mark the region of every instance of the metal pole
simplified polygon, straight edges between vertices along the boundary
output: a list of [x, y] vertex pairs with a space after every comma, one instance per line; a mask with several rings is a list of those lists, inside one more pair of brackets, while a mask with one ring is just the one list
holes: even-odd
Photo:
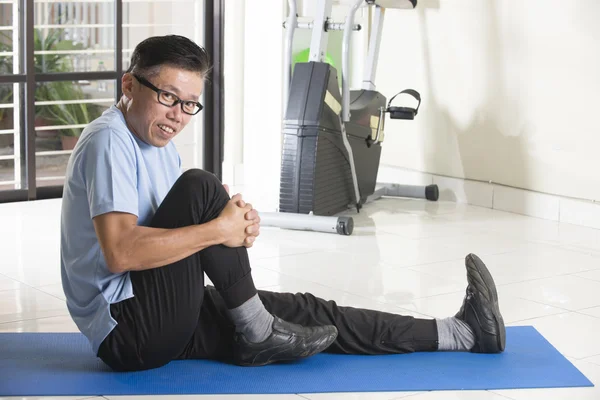
[[364, 71], [364, 75], [362, 88], [366, 90], [375, 90], [375, 78], [377, 70], [377, 65], [381, 39], [385, 13], [385, 9], [376, 5], [373, 24], [370, 33], [371, 32], [367, 58]]
[[291, 78], [292, 64], [292, 50], [294, 34], [297, 24], [297, 7], [296, 0], [288, 0], [289, 8], [290, 8], [287, 21], [286, 22], [286, 35], [284, 57], [284, 72], [283, 107], [284, 113], [287, 108], [287, 104], [289, 95], [289, 90]]
[[315, 16], [311, 40], [309, 61], [323, 62], [325, 58], [325, 54], [327, 47], [328, 40], [327, 29], [326, 30], [329, 17], [331, 15], [332, 5], [332, 0], [317, 0], [317, 12]]
[[354, 20], [356, 12], [363, 1], [364, 0], [355, 0], [355, 2], [352, 6], [346, 21], [344, 31], [342, 53], [342, 121], [346, 122], [350, 120], [349, 89], [349, 49], [351, 36], [354, 25]]
[[35, 91], [36, 81], [34, 59], [34, 0], [25, 0], [21, 2], [23, 13], [22, 25], [24, 28], [23, 40], [24, 44], [23, 52], [24, 58], [24, 72], [27, 76], [25, 86], [25, 108], [26, 112], [25, 123], [23, 131], [26, 135], [25, 139], [25, 143], [27, 166], [27, 188], [29, 200], [35, 200], [36, 196], [36, 166], [35, 143]]

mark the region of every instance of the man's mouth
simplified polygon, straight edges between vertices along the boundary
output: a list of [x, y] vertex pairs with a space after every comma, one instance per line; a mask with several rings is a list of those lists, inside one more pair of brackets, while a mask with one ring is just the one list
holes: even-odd
[[171, 135], [176, 132], [175, 131], [173, 128], [172, 128], [168, 126], [160, 124], [156, 125], [162, 130], [167, 133]]

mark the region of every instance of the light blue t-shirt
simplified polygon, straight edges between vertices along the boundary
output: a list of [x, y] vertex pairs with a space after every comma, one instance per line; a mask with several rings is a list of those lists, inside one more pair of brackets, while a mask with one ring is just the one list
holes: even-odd
[[117, 324], [110, 314], [110, 304], [134, 297], [129, 273], [114, 274], [109, 271], [95, 232], [92, 218], [113, 211], [130, 213], [138, 216], [138, 225], [147, 226], [161, 203], [181, 173], [181, 160], [173, 142], [162, 148], [151, 146], [135, 136], [127, 127], [123, 114], [116, 106], [112, 106], [84, 130], [68, 162], [63, 194], [61, 217], [61, 265], [62, 283], [70, 314], [79, 329], [89, 340], [96, 355], [101, 343]]

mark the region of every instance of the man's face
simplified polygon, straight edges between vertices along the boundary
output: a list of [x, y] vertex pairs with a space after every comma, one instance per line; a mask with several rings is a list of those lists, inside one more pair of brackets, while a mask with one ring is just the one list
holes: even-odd
[[[188, 124], [193, 116], [182, 112], [181, 103], [171, 107], [162, 104], [158, 101], [157, 92], [139, 82], [135, 77], [129, 75], [123, 82], [123, 92], [131, 101], [126, 114], [126, 120], [133, 133], [145, 142], [156, 147], [164, 147]], [[148, 81], [157, 88], [166, 91], [184, 101], [199, 101], [203, 88], [203, 80], [200, 74], [167, 66], [160, 68], [159, 74], [148, 77]], [[162, 98], [166, 97], [175, 100], [175, 97], [164, 93]]]

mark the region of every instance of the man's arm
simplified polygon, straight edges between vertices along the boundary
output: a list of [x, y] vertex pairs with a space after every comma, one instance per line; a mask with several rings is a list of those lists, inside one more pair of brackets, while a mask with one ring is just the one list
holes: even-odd
[[127, 213], [111, 212], [97, 216], [93, 219], [94, 227], [109, 269], [112, 273], [119, 273], [132, 270], [142, 270], [155, 268], [167, 265], [180, 260], [210, 246], [222, 244], [232, 247], [244, 246], [248, 236], [246, 229], [254, 224], [254, 221], [245, 219], [246, 214], [251, 210], [251, 206], [240, 207], [236, 204], [242, 197], [236, 194], [229, 202], [219, 217], [205, 224], [196, 225], [173, 229], [163, 229], [137, 226], [137, 216]]

